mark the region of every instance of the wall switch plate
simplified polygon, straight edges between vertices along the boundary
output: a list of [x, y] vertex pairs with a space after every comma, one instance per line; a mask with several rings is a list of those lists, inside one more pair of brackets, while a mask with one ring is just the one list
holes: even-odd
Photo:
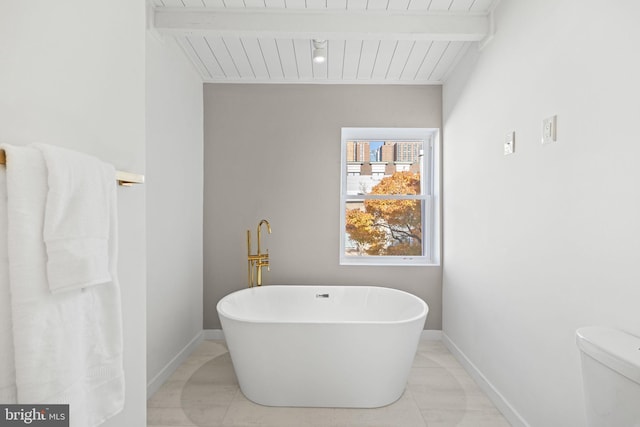
[[556, 126], [557, 116], [554, 116], [544, 119], [542, 123], [542, 144], [548, 144], [556, 141]]
[[515, 150], [515, 132], [510, 132], [506, 134], [506, 135], [504, 143], [504, 155], [514, 154]]

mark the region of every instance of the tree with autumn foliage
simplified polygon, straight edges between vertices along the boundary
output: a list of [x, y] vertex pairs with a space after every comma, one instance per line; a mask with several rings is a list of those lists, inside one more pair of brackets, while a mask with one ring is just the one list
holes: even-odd
[[[408, 199], [393, 200], [387, 199], [366, 199], [360, 208], [346, 210], [346, 230], [351, 240], [357, 244], [359, 252], [371, 255], [388, 255], [393, 256], [422, 255], [422, 232], [421, 201]], [[371, 195], [420, 195], [420, 174], [406, 171], [402, 171], [383, 178], [371, 191]]]

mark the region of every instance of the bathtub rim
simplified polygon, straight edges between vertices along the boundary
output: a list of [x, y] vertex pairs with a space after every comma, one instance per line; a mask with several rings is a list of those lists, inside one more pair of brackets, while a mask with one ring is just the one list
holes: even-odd
[[325, 289], [333, 287], [338, 288], [372, 288], [385, 290], [404, 294], [415, 300], [420, 304], [421, 308], [420, 314], [405, 319], [389, 321], [369, 320], [289, 320], [285, 319], [281, 320], [263, 320], [242, 318], [234, 315], [230, 315], [220, 308], [226, 298], [239, 293], [248, 292], [258, 289], [258, 287], [248, 288], [244, 288], [231, 292], [220, 299], [216, 306], [216, 310], [219, 316], [223, 316], [230, 320], [246, 323], [270, 325], [289, 324], [323, 325], [400, 325], [415, 322], [422, 318], [425, 323], [429, 310], [428, 304], [421, 298], [409, 292], [399, 289], [381, 286], [369, 285], [266, 285], [261, 287], [271, 288], [275, 287], [284, 288], [296, 287], [301, 288], [320, 288]]

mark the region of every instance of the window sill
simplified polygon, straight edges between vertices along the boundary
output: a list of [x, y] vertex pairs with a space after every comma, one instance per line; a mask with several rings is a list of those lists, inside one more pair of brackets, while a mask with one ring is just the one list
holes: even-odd
[[377, 257], [364, 256], [360, 257], [356, 256], [352, 256], [348, 257], [340, 257], [340, 265], [349, 266], [403, 266], [426, 267], [440, 267], [440, 261], [430, 259], [426, 257], [422, 257], [418, 256], [414, 257], [393, 257], [375, 256]]

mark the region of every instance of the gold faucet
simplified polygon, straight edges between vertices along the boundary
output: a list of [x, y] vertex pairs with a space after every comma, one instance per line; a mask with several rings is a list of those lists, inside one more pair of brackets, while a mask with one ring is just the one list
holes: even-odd
[[[267, 266], [267, 271], [270, 271], [268, 250], [263, 254], [260, 249], [261, 245], [261, 228], [263, 224], [266, 224], [268, 233], [271, 234], [271, 228], [269, 223], [265, 218], [259, 222], [257, 229], [257, 254], [251, 254], [251, 241], [250, 230], [247, 230], [248, 265], [248, 286], [250, 287], [262, 285], [262, 268]], [[255, 284], [254, 281], [254, 268], [255, 270]]]

